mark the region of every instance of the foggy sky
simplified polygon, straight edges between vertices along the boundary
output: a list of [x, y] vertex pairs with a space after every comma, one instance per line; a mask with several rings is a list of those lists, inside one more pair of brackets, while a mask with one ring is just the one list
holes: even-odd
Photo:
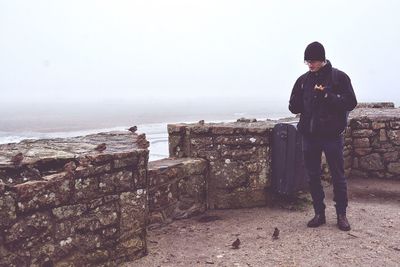
[[317, 40], [324, 44], [327, 56], [334, 66], [344, 71], [350, 76], [359, 101], [393, 101], [400, 105], [398, 78], [400, 57], [400, 35], [399, 1], [319, 1], [315, 0], [299, 1], [292, 0], [265, 1], [204, 0], [200, 1], [178, 0], [109, 1], [101, 0], [40, 0], [34, 1], [0, 0], [0, 103], [5, 104], [27, 102], [37, 103], [129, 101], [176, 98], [192, 100], [198, 98], [221, 98], [225, 95], [235, 98], [262, 99], [286, 104], [296, 78], [308, 70], [303, 62], [303, 53], [307, 44]]

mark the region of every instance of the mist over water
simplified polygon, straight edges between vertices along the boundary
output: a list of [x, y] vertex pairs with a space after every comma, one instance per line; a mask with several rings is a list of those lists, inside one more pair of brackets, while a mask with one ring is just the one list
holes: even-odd
[[154, 160], [168, 157], [168, 143], [167, 124], [171, 123], [204, 121], [211, 122], [233, 121], [242, 117], [263, 119], [270, 118], [270, 119], [291, 116], [287, 110], [287, 106], [285, 102], [280, 103], [265, 99], [244, 98], [240, 99], [227, 97], [223, 99], [200, 98], [191, 100], [176, 100], [164, 101], [147, 99], [146, 101], [114, 101], [98, 103], [60, 103], [42, 104], [22, 103], [11, 105], [1, 105], [0, 111], [3, 116], [0, 117], [0, 143], [18, 142], [24, 139], [33, 139], [67, 137], [71, 137], [116, 130], [118, 131], [125, 130], [131, 126], [138, 125], [138, 133], [145, 133], [150, 143], [150, 160]]
[[0, 110], [1, 114], [0, 121], [0, 131], [6, 131], [13, 132], [24, 131], [47, 132], [84, 130], [98, 128], [105, 128], [153, 123], [174, 122], [208, 120], [234, 120], [241, 117], [268, 118], [282, 117], [291, 115], [287, 109], [287, 100], [281, 103], [266, 99], [244, 98], [231, 98], [227, 97], [223, 99], [202, 98], [187, 100], [172, 100], [168, 101], [147, 99], [146, 101], [105, 101], [98, 103], [58, 103], [34, 104], [30, 103], [9, 105], [1, 105]]

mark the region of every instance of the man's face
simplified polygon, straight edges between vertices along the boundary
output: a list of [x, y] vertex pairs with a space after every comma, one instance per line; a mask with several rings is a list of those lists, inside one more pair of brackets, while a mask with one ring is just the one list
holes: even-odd
[[305, 60], [305, 64], [308, 66], [310, 71], [312, 72], [316, 72], [321, 69], [324, 65], [324, 61], [312, 60]]

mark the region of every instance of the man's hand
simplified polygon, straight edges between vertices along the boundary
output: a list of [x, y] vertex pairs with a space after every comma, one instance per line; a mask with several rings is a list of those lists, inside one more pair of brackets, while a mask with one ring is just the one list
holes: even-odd
[[314, 87], [314, 91], [315, 90], [322, 92], [326, 89], [325, 88], [323, 85], [315, 85]]
[[319, 96], [324, 96], [322, 97], [327, 98], [327, 91], [326, 93], [325, 88], [322, 84], [320, 85], [316, 85], [314, 86], [314, 90], [316, 91]]

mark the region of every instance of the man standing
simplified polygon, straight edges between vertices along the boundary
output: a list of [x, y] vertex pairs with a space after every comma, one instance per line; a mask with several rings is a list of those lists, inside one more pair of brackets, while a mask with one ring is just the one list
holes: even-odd
[[331, 63], [325, 59], [325, 51], [323, 45], [317, 42], [313, 42], [307, 46], [304, 55], [305, 64], [309, 66], [309, 71], [298, 78], [294, 85], [289, 102], [289, 110], [295, 114], [300, 114], [300, 120], [297, 127], [303, 138], [303, 151], [306, 173], [308, 177], [315, 215], [308, 223], [307, 227], [317, 227], [326, 223], [324, 199], [325, 195], [321, 183], [321, 163], [322, 151], [325, 154], [332, 178], [335, 205], [337, 216], [337, 225], [340, 230], [349, 231], [350, 225], [346, 216], [346, 209], [348, 204], [347, 193], [347, 183], [344, 174], [344, 167], [343, 148], [344, 140], [343, 133], [346, 127], [348, 112], [356, 108], [357, 102], [352, 86], [350, 78], [343, 72], [332, 67]]

